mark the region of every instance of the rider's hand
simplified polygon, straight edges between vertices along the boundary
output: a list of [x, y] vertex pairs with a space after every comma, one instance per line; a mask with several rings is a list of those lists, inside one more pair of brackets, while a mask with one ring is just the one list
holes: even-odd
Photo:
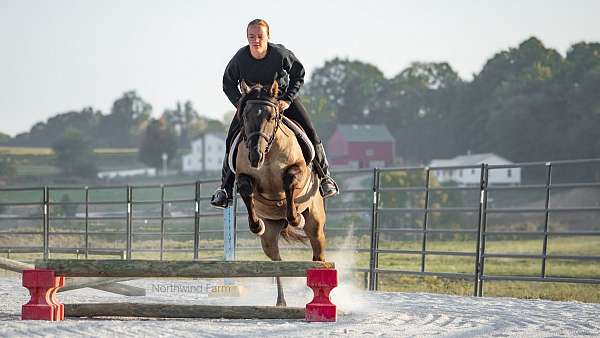
[[278, 107], [280, 112], [282, 112], [284, 111], [290, 106], [290, 102], [283, 100], [278, 100]]

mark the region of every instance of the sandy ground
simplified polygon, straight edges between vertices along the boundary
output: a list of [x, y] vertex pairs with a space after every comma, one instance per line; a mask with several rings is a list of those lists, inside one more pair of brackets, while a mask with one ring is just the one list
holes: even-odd
[[[78, 337], [82, 336], [107, 337], [171, 336], [180, 337], [226, 337], [230, 336], [253, 337], [352, 337], [357, 336], [414, 337], [600, 337], [600, 304], [588, 304], [576, 302], [561, 302], [504, 298], [478, 298], [419, 293], [392, 293], [360, 291], [350, 286], [340, 285], [332, 295], [334, 301], [345, 314], [335, 323], [307, 323], [301, 320], [250, 320], [160, 319], [68, 319], [62, 322], [20, 321], [20, 306], [28, 301], [28, 291], [20, 285], [20, 279], [13, 277], [0, 278], [0, 337]], [[151, 302], [193, 304], [274, 305], [276, 292], [272, 279], [242, 279], [237, 281], [249, 290], [248, 295], [240, 298], [208, 298], [205, 291], [218, 280], [156, 280], [145, 279], [126, 282], [147, 289], [146, 297], [125, 297], [91, 289], [75, 290], [61, 293], [59, 297], [64, 303], [91, 302]], [[286, 296], [289, 306], [304, 306], [312, 297], [312, 291], [303, 285], [303, 278], [285, 279]]]

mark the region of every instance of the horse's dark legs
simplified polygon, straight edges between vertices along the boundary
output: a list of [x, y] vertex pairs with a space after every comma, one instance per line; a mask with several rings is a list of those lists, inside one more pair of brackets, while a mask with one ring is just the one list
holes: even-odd
[[295, 227], [304, 228], [304, 217], [296, 211], [295, 199], [301, 190], [300, 188], [302, 175], [302, 171], [298, 165], [293, 165], [288, 168], [284, 174], [283, 179], [283, 185], [286, 197], [286, 218], [289, 224]]
[[238, 191], [242, 199], [246, 206], [248, 213], [249, 229], [250, 227], [251, 232], [259, 236], [262, 236], [265, 230], [265, 226], [262, 220], [257, 216], [254, 208], [253, 193], [253, 184], [251, 176], [241, 174], [238, 178], [237, 185]]
[[[264, 253], [273, 261], [282, 261], [280, 254], [278, 244], [279, 235], [282, 229], [285, 225], [285, 221], [278, 221], [268, 220], [266, 229], [264, 234], [261, 238], [261, 243]], [[286, 302], [284, 296], [283, 288], [282, 284], [281, 277], [276, 277], [277, 285], [277, 293], [278, 291], [276, 306], [286, 307]]]

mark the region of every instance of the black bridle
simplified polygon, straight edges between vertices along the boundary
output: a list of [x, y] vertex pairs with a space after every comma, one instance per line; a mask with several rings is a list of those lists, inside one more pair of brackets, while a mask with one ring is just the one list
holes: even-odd
[[[279, 128], [281, 119], [281, 114], [278, 107], [277, 103], [270, 100], [264, 99], [250, 99], [245, 102], [247, 105], [248, 103], [252, 104], [265, 106], [269, 106], [275, 109], [276, 113], [274, 119], [275, 117], [275, 126], [273, 132], [270, 136], [260, 130], [255, 131], [246, 136], [244, 133], [244, 140], [247, 146], [248, 141], [254, 136], [263, 137], [267, 141], [267, 145], [265, 151], [265, 155], [267, 154], [273, 143], [277, 132]], [[261, 112], [261, 108], [259, 108], [259, 113]], [[244, 111], [244, 116], [246, 113]]]

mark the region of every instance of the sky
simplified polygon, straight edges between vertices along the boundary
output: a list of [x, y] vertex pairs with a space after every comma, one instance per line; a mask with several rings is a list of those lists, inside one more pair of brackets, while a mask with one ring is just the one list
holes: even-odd
[[90, 106], [107, 114], [115, 100], [127, 91], [134, 90], [153, 107], [153, 116], [158, 117], [167, 108], [174, 108], [177, 101], [191, 101], [200, 114], [218, 119], [233, 107], [222, 92], [222, 76], [225, 66], [238, 49], [246, 44], [245, 29], [248, 22], [256, 18], [266, 19], [271, 27], [271, 42], [281, 43], [294, 52], [306, 68], [308, 82], [312, 70], [337, 56], [374, 64], [390, 79], [414, 62], [447, 62], [466, 80], [471, 79], [496, 52], [516, 46], [530, 36], [536, 36], [547, 46], [564, 54], [574, 42], [600, 42], [600, 0], [548, 1], [529, 0], [481, 1], [474, 0], [430, 1], [355, 1], [321, 0], [279, 1], [119, 0], [0, 0], [0, 132], [12, 135], [27, 131], [35, 124], [57, 114]]

